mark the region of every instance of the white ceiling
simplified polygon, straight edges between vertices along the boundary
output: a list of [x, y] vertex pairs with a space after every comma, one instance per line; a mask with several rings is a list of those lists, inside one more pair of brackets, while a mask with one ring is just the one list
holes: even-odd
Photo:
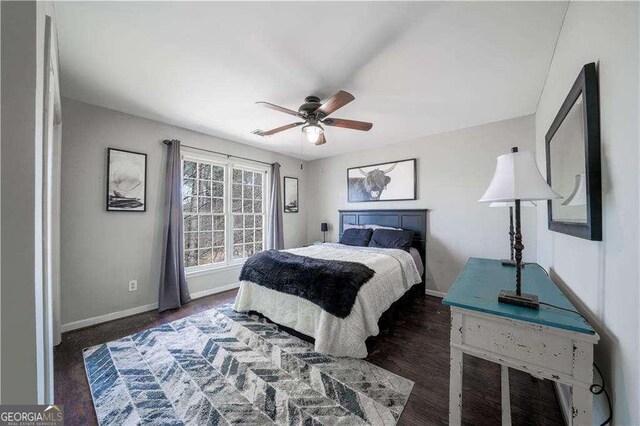
[[[306, 159], [314, 159], [534, 113], [567, 5], [563, 2], [515, 2], [403, 3], [369, 2], [258, 2], [57, 2], [57, 11], [63, 96]], [[332, 127], [326, 130], [327, 144], [315, 147], [303, 141], [299, 127], [267, 138], [251, 135], [252, 129], [268, 130], [297, 120], [293, 117], [255, 105], [259, 99], [297, 110], [306, 95], [317, 94], [324, 100], [339, 90], [351, 92], [357, 99], [335, 113], [335, 117], [374, 122], [374, 127], [369, 133]]]

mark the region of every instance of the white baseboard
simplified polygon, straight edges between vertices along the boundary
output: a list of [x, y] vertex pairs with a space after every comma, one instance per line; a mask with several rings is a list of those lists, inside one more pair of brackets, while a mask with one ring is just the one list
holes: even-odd
[[425, 292], [426, 295], [432, 296], [440, 298], [443, 298], [447, 295], [445, 294], [447, 293], [434, 290], [426, 289]]
[[240, 287], [240, 282], [237, 282], [227, 285], [210, 289], [197, 292], [191, 294], [192, 299], [196, 299], [214, 294], [220, 293], [226, 291]]
[[90, 326], [141, 313], [149, 311], [157, 308], [157, 303], [153, 303], [137, 307], [111, 313], [63, 324], [60, 329], [62, 333], [69, 331], [87, 327]]
[[[98, 316], [63, 324], [60, 329], [62, 333], [114, 320], [150, 311], [157, 308], [157, 303], [153, 303], [120, 311]], [[191, 298], [195, 299], [230, 290], [239, 287], [240, 283], [238, 282], [224, 286], [197, 292], [191, 294]]]

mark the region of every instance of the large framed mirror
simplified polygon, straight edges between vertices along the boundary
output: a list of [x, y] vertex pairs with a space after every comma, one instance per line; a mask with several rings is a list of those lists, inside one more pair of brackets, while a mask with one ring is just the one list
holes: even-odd
[[548, 201], [548, 226], [550, 230], [586, 239], [600, 241], [602, 237], [600, 139], [599, 106], [597, 73], [595, 63], [590, 63], [584, 66], [555, 118], [546, 135], [546, 156], [547, 182], [563, 198]]

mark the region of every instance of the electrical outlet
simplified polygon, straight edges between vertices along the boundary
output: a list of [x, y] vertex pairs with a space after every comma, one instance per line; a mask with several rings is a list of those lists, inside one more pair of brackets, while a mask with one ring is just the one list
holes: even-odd
[[137, 291], [137, 280], [131, 280], [130, 282], [129, 280], [128, 286], [129, 292]]

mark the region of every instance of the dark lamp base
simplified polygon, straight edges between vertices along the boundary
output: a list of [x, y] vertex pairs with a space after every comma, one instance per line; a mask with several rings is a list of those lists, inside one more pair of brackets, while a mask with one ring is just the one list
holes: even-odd
[[535, 309], [539, 309], [538, 295], [525, 294], [517, 295], [515, 291], [507, 290], [501, 290], [497, 300], [502, 303], [525, 307]]
[[[502, 266], [509, 266], [514, 267], [516, 266], [516, 262], [514, 260], [506, 259], [502, 259], [501, 262], [502, 262]], [[522, 262], [521, 267], [524, 268], [526, 264]]]

